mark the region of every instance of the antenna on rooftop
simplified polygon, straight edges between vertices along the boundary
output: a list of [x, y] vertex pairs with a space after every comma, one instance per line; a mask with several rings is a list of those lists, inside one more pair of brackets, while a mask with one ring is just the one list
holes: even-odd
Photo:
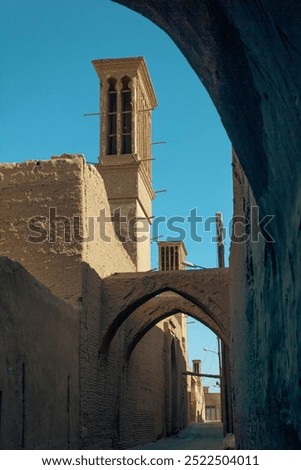
[[225, 267], [224, 252], [224, 235], [223, 220], [222, 213], [220, 212], [216, 212], [216, 221], [217, 241], [217, 245], [218, 263], [218, 267]]

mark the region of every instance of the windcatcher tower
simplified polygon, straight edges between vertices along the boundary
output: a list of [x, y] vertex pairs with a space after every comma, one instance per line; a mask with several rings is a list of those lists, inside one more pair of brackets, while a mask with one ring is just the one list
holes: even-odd
[[185, 246], [183, 241], [170, 242], [164, 241], [162, 242], [158, 242], [158, 251], [159, 269], [163, 271], [184, 270], [185, 268], [184, 264], [186, 259], [187, 254]]
[[152, 184], [151, 151], [151, 111], [158, 105], [145, 61], [143, 57], [131, 58], [95, 60], [92, 62], [99, 77], [101, 86], [100, 113], [101, 117], [100, 134], [100, 163], [98, 167], [106, 188], [116, 232], [139, 272], [150, 269], [150, 226], [152, 214], [152, 202], [154, 195]]

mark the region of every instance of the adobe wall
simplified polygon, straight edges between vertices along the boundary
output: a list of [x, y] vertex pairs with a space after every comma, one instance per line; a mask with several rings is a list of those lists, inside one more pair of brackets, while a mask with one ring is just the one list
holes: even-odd
[[[208, 421], [214, 420], [221, 421], [222, 417], [221, 406], [221, 396], [220, 392], [210, 392], [205, 390], [204, 396], [205, 404], [205, 419]], [[208, 410], [208, 408], [214, 408], [214, 409], [213, 413]]]
[[[1, 199], [0, 254], [20, 262], [30, 273], [51, 290], [54, 294], [73, 305], [81, 301], [83, 280], [82, 276], [81, 263], [86, 261], [102, 278], [116, 272], [133, 271], [135, 268], [114, 233], [112, 225], [108, 222], [104, 223], [97, 220], [101, 212], [109, 218], [110, 210], [102, 179], [96, 169], [91, 165], [87, 165], [82, 155], [63, 155], [46, 161], [28, 161], [16, 164], [0, 164], [0, 193]], [[101, 230], [105, 230], [105, 235], [111, 241], [105, 242]]]
[[[152, 200], [153, 194], [150, 182], [145, 174], [144, 165], [139, 161], [134, 161], [131, 156], [122, 155], [113, 159], [109, 157], [102, 157], [103, 164], [99, 164], [95, 165], [102, 177], [104, 182], [112, 214], [116, 211], [120, 214], [120, 218], [127, 221], [122, 223], [116, 222], [116, 231], [122, 238], [127, 240], [123, 245], [137, 269], [137, 271], [145, 271], [150, 270], [151, 266], [150, 259], [150, 226], [149, 219], [152, 215]], [[136, 232], [139, 243], [136, 243], [135, 236]]]
[[[82, 257], [82, 245], [76, 241], [68, 229], [71, 225], [74, 215], [80, 216], [83, 210], [82, 201], [82, 157], [78, 156], [74, 158], [53, 159], [46, 161], [28, 161], [16, 164], [0, 164], [0, 194], [1, 198], [0, 229], [0, 254], [8, 257], [19, 262], [37, 279], [50, 289], [52, 293], [72, 304], [76, 303], [81, 294], [81, 273], [79, 267]], [[52, 207], [54, 212], [52, 218], [55, 226], [54, 218], [59, 215], [68, 219], [66, 223], [67, 231], [66, 236], [62, 224], [57, 225], [57, 230], [50, 231], [50, 211]]]
[[[83, 244], [83, 253], [82, 258], [85, 263], [88, 263], [91, 268], [95, 270], [100, 277], [103, 278], [117, 272], [131, 272], [136, 271], [135, 266], [126, 252], [122, 243], [117, 239], [112, 222], [110, 221], [111, 213], [103, 180], [101, 176], [94, 165], [90, 165], [84, 164], [82, 168], [83, 196], [83, 219], [86, 225], [84, 229], [85, 236], [88, 236], [88, 241]], [[94, 228], [94, 235], [91, 229], [92, 221]]]
[[[126, 368], [127, 374], [124, 381], [124, 386], [129, 397], [128, 403], [123, 399], [120, 404], [120, 414], [122, 419], [119, 428], [119, 439], [121, 448], [131, 447], [160, 438], [165, 435], [166, 428], [165, 414], [166, 398], [164, 392], [164, 388], [166, 385], [166, 380], [164, 363], [162, 359], [162, 353], [167, 356], [168, 352], [164, 349], [165, 345], [165, 337], [163, 329], [155, 326], [141, 341], [137, 346]], [[128, 414], [132, 414], [133, 419], [129, 422], [123, 418]], [[168, 357], [164, 357], [164, 361], [168, 361]]]
[[190, 401], [189, 399], [190, 407], [190, 422], [196, 422], [200, 423], [205, 421], [205, 407], [204, 390], [201, 381], [196, 378], [192, 376], [187, 376], [187, 379], [190, 383]]
[[[256, 241], [256, 219], [245, 227], [248, 240], [243, 243], [232, 243], [230, 256], [232, 315], [232, 344], [235, 430], [237, 447], [243, 449], [297, 449], [301, 447], [301, 427], [300, 404], [301, 396], [298, 363], [296, 358], [300, 357], [300, 319], [297, 306], [294, 302], [295, 289], [294, 280], [290, 278], [291, 269], [290, 265], [289, 245], [282, 248], [287, 251], [287, 261], [280, 267], [278, 263], [278, 256], [281, 249], [280, 241], [266, 242], [260, 234]], [[251, 207], [257, 205], [246, 176], [234, 154], [234, 214], [246, 217], [245, 221], [251, 220]], [[273, 233], [277, 220], [277, 216], [266, 228]]]
[[78, 316], [71, 306], [53, 296], [51, 292], [33, 278], [21, 265], [4, 257], [0, 257], [0, 376], [1, 410], [0, 449], [77, 449], [79, 442], [79, 360], [78, 356], [79, 340]]
[[[147, 333], [136, 346], [129, 360], [125, 360], [126, 342], [121, 340], [120, 335], [113, 342], [108, 360], [112, 360], [112, 355], [118, 348], [119, 387], [120, 391], [116, 396], [113, 408], [115, 410], [116, 448], [129, 448], [176, 433], [186, 426], [188, 417], [187, 390], [186, 377], [181, 373], [187, 369], [185, 353], [182, 342], [182, 331], [178, 322], [174, 316], [160, 322]], [[128, 324], [124, 330], [131, 330], [131, 318]], [[124, 331], [124, 339], [128, 331]]]

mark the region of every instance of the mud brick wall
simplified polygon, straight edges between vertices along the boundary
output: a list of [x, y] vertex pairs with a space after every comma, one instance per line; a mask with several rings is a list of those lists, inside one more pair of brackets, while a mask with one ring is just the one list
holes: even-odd
[[78, 357], [79, 339], [79, 326], [77, 313], [71, 306], [53, 296], [51, 292], [32, 277], [20, 264], [0, 256], [0, 376], [1, 410], [0, 449], [77, 449], [79, 444], [79, 361]]

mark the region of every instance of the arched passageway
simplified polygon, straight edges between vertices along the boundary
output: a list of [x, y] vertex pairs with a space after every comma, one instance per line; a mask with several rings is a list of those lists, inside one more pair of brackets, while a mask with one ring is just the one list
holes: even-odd
[[[186, 334], [173, 337], [173, 330], [180, 326], [180, 331], [185, 332], [186, 326], [186, 317], [193, 312], [193, 317], [207, 326], [212, 325], [212, 321], [208, 321], [206, 314], [185, 299], [181, 300], [179, 296], [169, 292], [169, 296], [158, 296], [146, 302], [130, 315], [123, 324], [122, 335], [117, 334], [112, 342], [112, 348], [120, 351], [119, 360], [123, 362], [123, 375], [122, 379], [125, 383], [123, 391], [124, 408], [131, 392], [132, 375], [136, 368], [138, 360], [143, 362], [144, 342], [144, 337], [148, 337], [148, 333], [153, 332], [151, 352], [155, 355], [160, 349], [160, 343], [155, 335], [163, 335], [165, 355], [159, 359], [165, 364], [164, 381], [164, 397], [165, 431], [166, 435], [174, 434], [185, 427], [188, 414], [187, 389], [187, 383], [186, 372], [188, 368], [187, 355], [188, 349]], [[229, 354], [229, 341], [226, 337], [226, 343], [222, 342], [220, 358], [221, 374], [220, 381], [222, 401], [222, 417], [224, 429], [224, 434], [233, 433], [233, 426], [230, 365]], [[217, 333], [217, 327], [209, 329]], [[108, 356], [109, 363], [111, 355], [109, 351]], [[186, 312], [182, 307], [186, 305]], [[124, 340], [120, 342], [121, 335]], [[143, 343], [140, 350], [140, 342]], [[184, 326], [183, 323], [183, 312], [184, 314]]]
[[170, 292], [168, 296], [166, 292], [164, 296], [157, 295], [143, 304], [134, 311], [129, 318], [131, 322], [131, 327], [126, 329], [127, 351], [126, 356], [128, 359], [136, 345], [147, 332], [160, 321], [172, 315], [183, 313], [192, 317], [201, 322], [215, 333], [225, 344], [228, 349], [229, 345], [229, 331], [222, 327], [212, 317], [212, 313], [204, 310], [192, 302], [177, 294]]
[[[218, 269], [208, 269], [196, 271], [184, 271], [118, 274], [104, 279], [102, 296], [104, 313], [102, 321], [103, 337], [101, 352], [107, 353], [111, 343], [118, 330], [134, 311], [151, 299], [156, 299], [159, 294], [168, 291], [174, 292], [203, 312], [204, 316], [217, 328], [222, 336], [229, 337], [230, 325], [229, 282], [229, 271], [225, 268]], [[154, 305], [157, 300], [153, 300]], [[157, 314], [162, 315], [162, 311]]]
[[[182, 374], [187, 371], [187, 346], [185, 338], [181, 332], [183, 327], [181, 317], [187, 315], [192, 316], [215, 332], [223, 341], [223, 361], [224, 379], [222, 383], [224, 427], [225, 434], [233, 431], [229, 351], [230, 332], [229, 309], [229, 269], [210, 269], [200, 271], [184, 271], [118, 274], [104, 279], [102, 289], [102, 300], [103, 310], [101, 330], [103, 331], [103, 340], [100, 351], [100, 357], [108, 367], [118, 353], [119, 366], [123, 372], [119, 379], [122, 383], [119, 388], [123, 390], [122, 395], [117, 401], [117, 405], [122, 411], [118, 414], [120, 422], [124, 422], [126, 403], [131, 400], [136, 381], [143, 375], [139, 370], [139, 364], [144, 364], [143, 346], [151, 341], [150, 349], [155, 356], [163, 347], [164, 357], [157, 358], [165, 369], [157, 388], [165, 391], [165, 396], [163, 400], [164, 410], [159, 411], [164, 418], [165, 426], [164, 434], [168, 435], [178, 431], [186, 425], [187, 415], [186, 376]], [[126, 431], [121, 425], [118, 440], [120, 446], [126, 445], [124, 440]], [[177, 338], [173, 336], [179, 327]], [[135, 429], [136, 423], [132, 423]]]

